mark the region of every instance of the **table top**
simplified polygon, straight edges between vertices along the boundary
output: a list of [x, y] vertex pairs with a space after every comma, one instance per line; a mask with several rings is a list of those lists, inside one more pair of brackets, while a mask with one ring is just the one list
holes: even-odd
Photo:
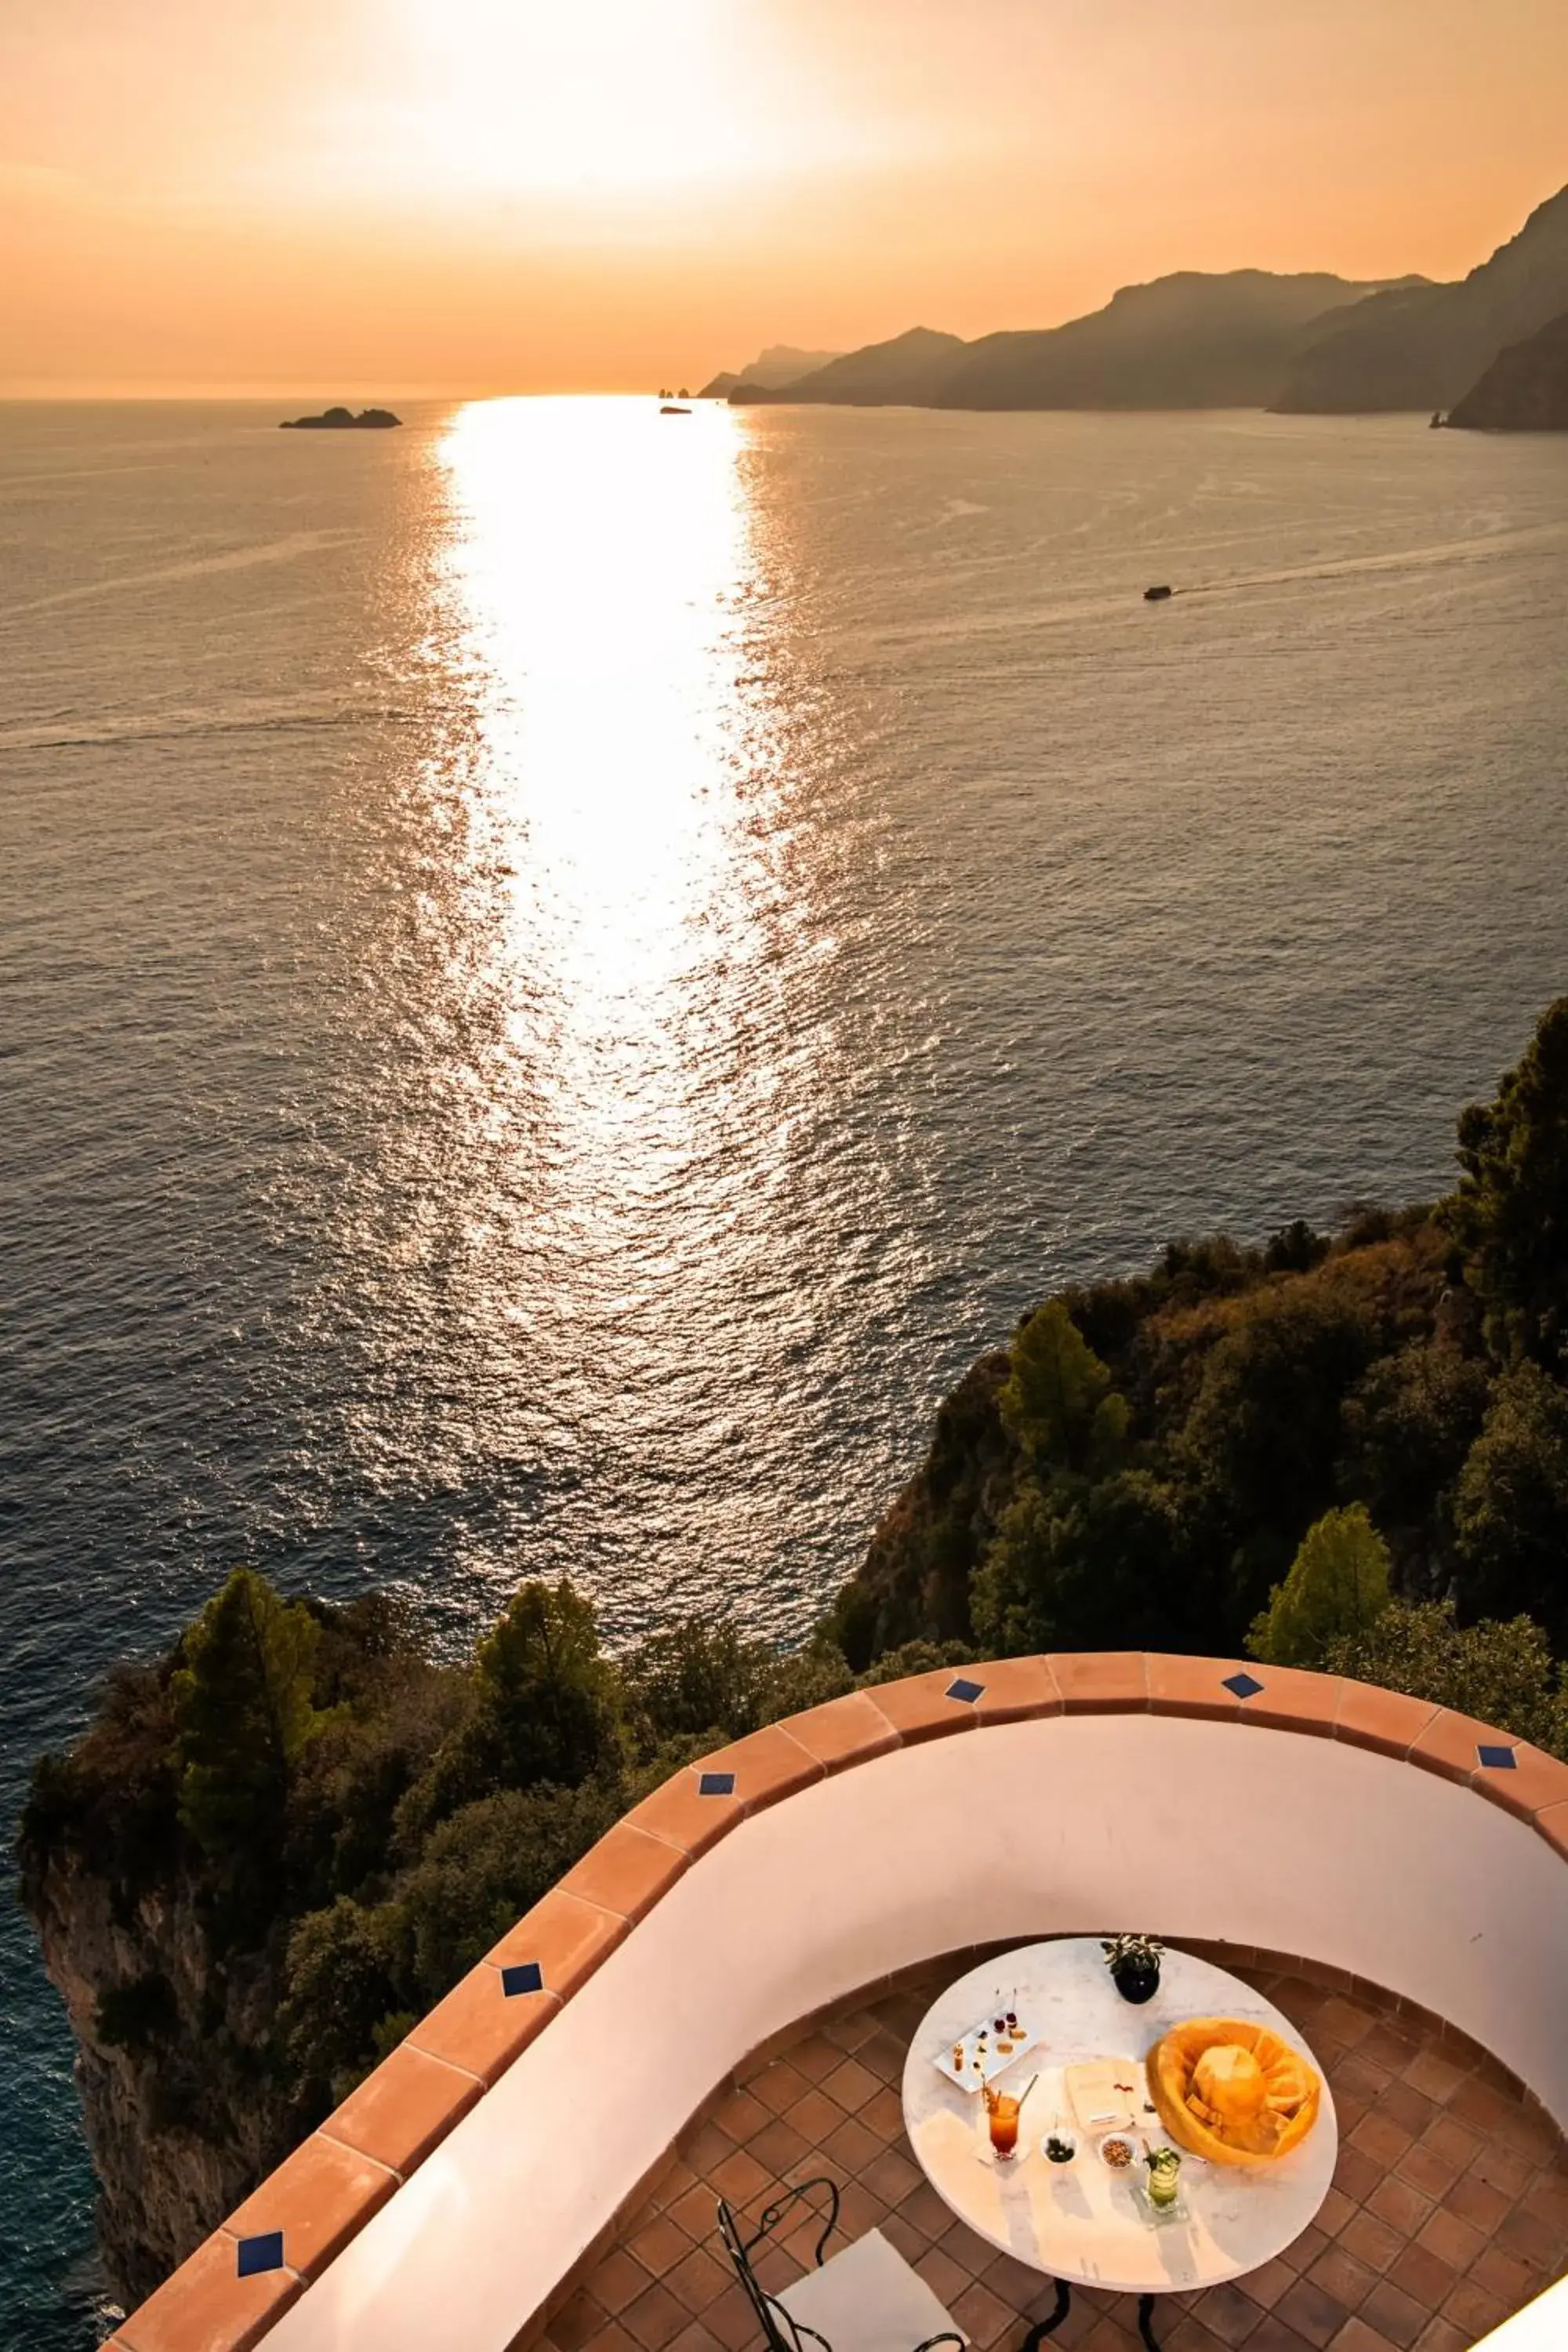
[[[942, 2200], [978, 2235], [1061, 2282], [1140, 2294], [1201, 2288], [1250, 2273], [1278, 2254], [1309, 2226], [1331, 2186], [1338, 2151], [1337, 2122], [1326, 2079], [1318, 2118], [1301, 2146], [1272, 2163], [1242, 2167], [1211, 2164], [1183, 2152], [1180, 2214], [1153, 2222], [1129, 2177], [1106, 2166], [1093, 2137], [1078, 2128], [1078, 2153], [1070, 2165], [1051, 2165], [1041, 2147], [1054, 2117], [1072, 2113], [1062, 2083], [1066, 2064], [1094, 2058], [1142, 2058], [1171, 2026], [1194, 2016], [1225, 2016], [1268, 2025], [1316, 2065], [1300, 2032], [1261, 1996], [1228, 1972], [1176, 1949], [1165, 1951], [1159, 1990], [1146, 2005], [1129, 2004], [1115, 1991], [1098, 1939], [1079, 1937], [1010, 1950], [956, 1980], [933, 2005], [913, 2038], [902, 2079], [904, 2119], [915, 2157]], [[939, 2066], [966, 2030], [1010, 2008], [1033, 2032], [1032, 2045], [993, 2079], [1001, 2091], [1016, 2093], [1040, 2075], [1022, 2112], [1017, 2154], [1009, 2161], [992, 2156], [982, 2095], [945, 2078]], [[1155, 2116], [1139, 2115], [1133, 2127], [1162, 2146], [1168, 2137]]]

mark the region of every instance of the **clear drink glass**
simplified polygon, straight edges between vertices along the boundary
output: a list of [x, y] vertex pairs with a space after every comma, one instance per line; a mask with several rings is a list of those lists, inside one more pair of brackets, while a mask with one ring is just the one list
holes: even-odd
[[1016, 2152], [1018, 2136], [1020, 2102], [1017, 2097], [997, 2092], [987, 2086], [984, 2095], [990, 2139], [994, 2153], [1001, 2159], [1011, 2159]]

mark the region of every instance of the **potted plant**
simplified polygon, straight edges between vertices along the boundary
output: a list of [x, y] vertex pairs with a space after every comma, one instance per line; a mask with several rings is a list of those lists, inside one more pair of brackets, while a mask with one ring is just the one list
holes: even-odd
[[1142, 2004], [1152, 1999], [1160, 1983], [1161, 1958], [1164, 1947], [1157, 1938], [1139, 1934], [1121, 1934], [1101, 1941], [1110, 1972], [1121, 1996], [1129, 2002]]

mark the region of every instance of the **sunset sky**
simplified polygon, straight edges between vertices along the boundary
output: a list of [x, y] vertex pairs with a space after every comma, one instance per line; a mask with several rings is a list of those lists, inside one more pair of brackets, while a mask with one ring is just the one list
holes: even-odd
[[1102, 302], [1117, 286], [1179, 267], [1331, 268], [1352, 276], [1463, 273], [1568, 178], [1568, 7], [1560, 0], [5, 0], [0, 11], [0, 391], [292, 388], [320, 390], [630, 388], [700, 378], [773, 341], [847, 347], [920, 322], [964, 333], [1054, 322]]

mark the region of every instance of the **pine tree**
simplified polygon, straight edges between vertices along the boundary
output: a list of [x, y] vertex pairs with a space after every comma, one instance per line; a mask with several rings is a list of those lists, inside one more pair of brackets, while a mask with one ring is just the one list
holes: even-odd
[[1364, 1634], [1390, 1604], [1389, 1552], [1363, 1505], [1328, 1511], [1307, 1531], [1284, 1581], [1273, 1588], [1268, 1606], [1255, 1621], [1247, 1637], [1247, 1650], [1255, 1658], [1279, 1665], [1321, 1668], [1331, 1641]]
[[313, 1664], [320, 1630], [307, 1608], [283, 1601], [263, 1577], [247, 1569], [237, 1569], [184, 1638], [182, 1663], [173, 1680], [182, 1822], [214, 1863], [229, 1865], [275, 1849], [281, 1836], [284, 1809], [294, 1768], [321, 1719], [311, 1703]]

